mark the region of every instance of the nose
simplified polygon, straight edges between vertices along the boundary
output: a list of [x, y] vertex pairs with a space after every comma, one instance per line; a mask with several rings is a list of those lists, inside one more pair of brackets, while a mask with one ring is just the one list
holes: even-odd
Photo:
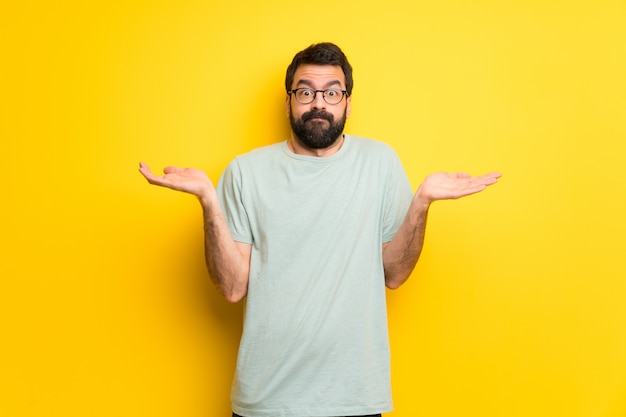
[[312, 105], [313, 109], [325, 109], [326, 107], [326, 102], [323, 97], [323, 92], [319, 91], [317, 93], [316, 91]]

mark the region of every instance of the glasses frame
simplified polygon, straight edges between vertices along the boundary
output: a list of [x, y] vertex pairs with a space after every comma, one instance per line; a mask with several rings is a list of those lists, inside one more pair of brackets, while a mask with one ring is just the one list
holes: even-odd
[[[342, 102], [345, 96], [347, 96], [347, 91], [339, 88], [330, 88], [323, 90], [318, 90], [307, 87], [303, 87], [294, 89], [287, 91], [289, 95], [294, 94], [297, 102], [301, 104], [309, 104], [315, 101], [317, 93], [322, 93], [322, 96], [325, 102], [330, 105], [336, 105]], [[299, 100], [296, 93], [300, 90], [310, 90], [313, 94], [312, 99], [308, 102], [304, 103]], [[334, 103], [329, 103], [325, 94], [329, 91], [340, 92], [342, 93], [341, 98], [338, 102]]]

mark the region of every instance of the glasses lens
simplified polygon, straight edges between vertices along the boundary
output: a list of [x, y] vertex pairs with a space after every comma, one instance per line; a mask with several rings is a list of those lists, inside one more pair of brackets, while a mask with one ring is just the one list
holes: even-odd
[[342, 99], [343, 98], [343, 94], [342, 90], [338, 89], [329, 89], [324, 91], [324, 98], [328, 104], [335, 104], [339, 103]]
[[303, 89], [297, 89], [296, 93], [295, 94], [297, 101], [301, 103], [302, 104], [307, 104], [311, 103], [314, 99], [315, 95], [315, 92], [311, 89], [305, 88]]

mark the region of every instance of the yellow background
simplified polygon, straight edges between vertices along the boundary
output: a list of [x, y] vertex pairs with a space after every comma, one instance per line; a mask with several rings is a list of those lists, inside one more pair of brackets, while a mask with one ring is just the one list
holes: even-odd
[[1, 262], [0, 267], [0, 416], [141, 416], [229, 416], [229, 393], [243, 308], [223, 301], [204, 273], [200, 208], [192, 197], [149, 186], [136, 171], [141, 159], [158, 171], [169, 164], [204, 168], [215, 182], [230, 158], [254, 147], [286, 139], [289, 127], [284, 114], [284, 71], [294, 53], [314, 42], [330, 40], [343, 47], [356, 70], [350, 133], [386, 141], [398, 151], [415, 188], [432, 171], [504, 172], [500, 183], [483, 194], [432, 206], [423, 258], [408, 284], [388, 296], [393, 363], [394, 416], [626, 417], [626, 173], [626, 2], [619, 0], [555, 1], [526, 0], [362, 1], [125, 1], [4, 1], [0, 7]]

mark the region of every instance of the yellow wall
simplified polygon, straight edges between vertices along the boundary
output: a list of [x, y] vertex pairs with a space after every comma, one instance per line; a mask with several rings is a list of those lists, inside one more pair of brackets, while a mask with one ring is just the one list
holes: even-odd
[[397, 148], [415, 188], [426, 174], [436, 170], [503, 171], [501, 183], [479, 196], [433, 205], [424, 255], [409, 284], [389, 296], [395, 416], [625, 417], [626, 413], [626, 173], [626, 3], [622, 0], [552, 1], [535, 0], [349, 1], [68, 1], [4, 1], [0, 7], [1, 260], [0, 265], [0, 416], [227, 416], [228, 394], [241, 324], [241, 306], [223, 302], [204, 274], [199, 206], [194, 198], [149, 186], [136, 171], [140, 159], [159, 169], [169, 164], [201, 167], [215, 180], [234, 154], [288, 137], [288, 125], [284, 113], [283, 72], [294, 53], [313, 42], [331, 40], [345, 49], [355, 68], [355, 88], [348, 132], [385, 141]]

